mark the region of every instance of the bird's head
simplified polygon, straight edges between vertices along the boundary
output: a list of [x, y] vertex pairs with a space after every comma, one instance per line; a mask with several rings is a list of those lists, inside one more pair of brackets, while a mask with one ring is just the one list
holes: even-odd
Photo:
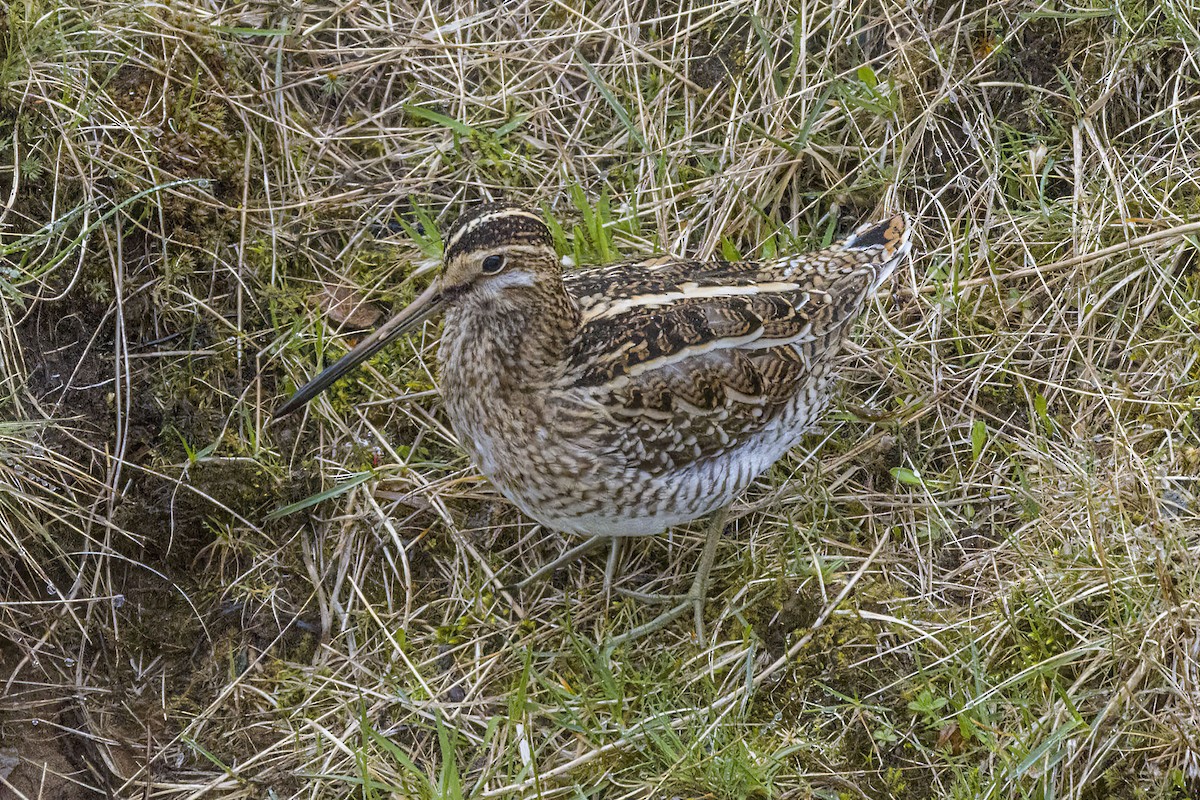
[[303, 387], [274, 413], [278, 418], [300, 408], [353, 368], [396, 339], [414, 329], [445, 306], [453, 306], [472, 298], [503, 297], [505, 293], [561, 278], [550, 230], [540, 216], [519, 206], [495, 203], [477, 207], [457, 220], [445, 234], [442, 272], [428, 288], [398, 314], [363, 339], [357, 346]]
[[504, 204], [488, 204], [477, 208], [458, 219], [445, 236], [443, 266], [440, 281], [442, 302], [453, 303], [470, 295], [498, 297], [508, 289], [534, 285], [545, 278], [558, 276], [559, 268], [550, 231], [540, 216], [522, 207]]

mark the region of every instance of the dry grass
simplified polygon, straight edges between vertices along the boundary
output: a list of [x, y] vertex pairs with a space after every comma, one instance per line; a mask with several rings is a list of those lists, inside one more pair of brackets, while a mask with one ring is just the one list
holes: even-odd
[[[636, 0], [571, 3], [89, 3], [80, 11], [37, 0], [14, 0], [0, 26], [0, 548], [0, 795], [20, 797], [236, 798], [519, 797], [1192, 797], [1200, 795], [1200, 270], [1197, 266], [1200, 7], [1173, 1], [1116, 5], [718, 2], [686, 8]], [[794, 458], [777, 465], [737, 508], [736, 530], [721, 548], [708, 610], [712, 642], [692, 642], [686, 620], [653, 639], [615, 646], [614, 638], [657, 611], [626, 593], [685, 588], [700, 547], [693, 531], [634, 545], [613, 597], [601, 592], [601, 555], [516, 598], [497, 590], [569, 545], [500, 503], [453, 443], [433, 388], [434, 329], [386, 353], [299, 418], [272, 424], [269, 409], [345, 345], [317, 298], [329, 287], [357, 287], [374, 301], [405, 302], [438, 252], [434, 230], [476, 201], [500, 196], [542, 205], [562, 227], [561, 247], [579, 261], [650, 252], [761, 255], [809, 248], [884, 210], [905, 206], [919, 219], [920, 253], [873, 310], [847, 363], [839, 408]]]

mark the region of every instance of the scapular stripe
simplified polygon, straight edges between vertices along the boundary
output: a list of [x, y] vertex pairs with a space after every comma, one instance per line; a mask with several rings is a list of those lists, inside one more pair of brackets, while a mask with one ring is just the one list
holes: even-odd
[[746, 285], [707, 285], [690, 282], [679, 285], [677, 290], [657, 293], [637, 295], [616, 300], [609, 304], [598, 306], [583, 315], [584, 323], [617, 315], [635, 308], [666, 305], [683, 300], [708, 299], [766, 294], [780, 292], [794, 292], [801, 288], [801, 284], [790, 282], [768, 282]]

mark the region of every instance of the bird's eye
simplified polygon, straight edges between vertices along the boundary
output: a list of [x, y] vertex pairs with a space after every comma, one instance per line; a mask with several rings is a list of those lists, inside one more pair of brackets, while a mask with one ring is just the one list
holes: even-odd
[[505, 259], [503, 255], [497, 254], [487, 256], [483, 261], [481, 269], [484, 274], [494, 274], [500, 271], [505, 266]]

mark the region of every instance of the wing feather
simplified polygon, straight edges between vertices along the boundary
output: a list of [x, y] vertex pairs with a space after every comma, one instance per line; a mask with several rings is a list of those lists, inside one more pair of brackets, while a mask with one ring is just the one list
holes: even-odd
[[680, 465], [743, 444], [801, 400], [824, 393], [832, 358], [866, 301], [908, 249], [908, 220], [900, 217], [862, 228], [846, 240], [823, 251], [767, 263], [681, 261], [662, 257], [566, 275], [567, 285], [580, 306], [582, 323], [567, 358], [568, 378], [579, 387], [611, 396], [605, 405], [644, 433], [640, 444], [645, 457]]

